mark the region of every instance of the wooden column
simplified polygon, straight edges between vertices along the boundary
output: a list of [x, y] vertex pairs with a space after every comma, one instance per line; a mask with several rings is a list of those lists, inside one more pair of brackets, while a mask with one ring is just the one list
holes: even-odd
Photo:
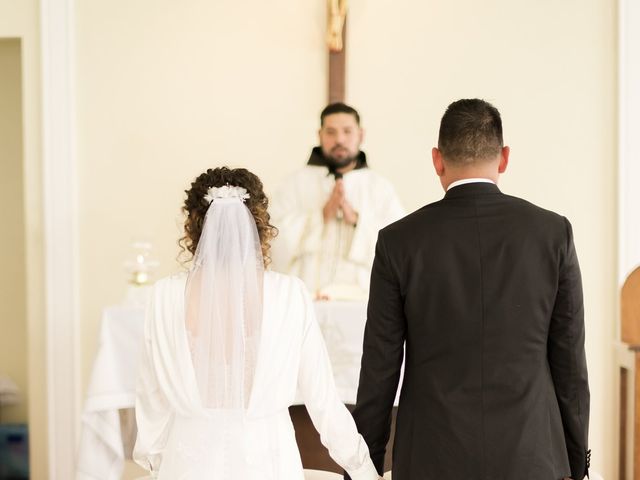
[[635, 380], [634, 403], [633, 410], [634, 414], [633, 431], [633, 476], [634, 480], [640, 480], [640, 416], [639, 412], [640, 402], [640, 356], [637, 350], [635, 352]]
[[627, 448], [628, 417], [627, 413], [628, 409], [628, 403], [627, 399], [628, 393], [628, 385], [629, 377], [627, 368], [620, 367], [620, 387], [619, 391], [620, 395], [620, 408], [619, 431], [619, 480], [626, 480]]
[[[636, 268], [626, 280], [621, 290], [621, 340], [633, 357], [633, 361], [624, 362], [628, 365], [620, 370], [620, 430], [619, 434], [620, 444], [620, 465], [619, 476], [620, 480], [627, 480], [626, 465], [629, 459], [629, 455], [633, 456], [632, 460], [633, 470], [632, 479], [640, 480], [640, 268]], [[632, 448], [628, 441], [628, 430], [632, 430]], [[633, 391], [629, 393], [629, 388], [631, 377], [634, 383]], [[632, 420], [629, 416], [628, 412], [632, 412]], [[627, 399], [633, 402], [630, 406]], [[632, 367], [634, 371], [630, 373]], [[627, 395], [632, 392], [632, 396]]]

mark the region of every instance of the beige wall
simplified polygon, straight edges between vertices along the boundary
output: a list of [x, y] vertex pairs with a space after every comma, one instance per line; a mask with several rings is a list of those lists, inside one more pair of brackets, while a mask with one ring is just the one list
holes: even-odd
[[182, 194], [194, 176], [206, 168], [225, 164], [237, 166], [246, 165], [260, 174], [269, 188], [295, 166], [303, 163], [314, 141], [318, 114], [324, 103], [326, 73], [322, 31], [324, 11], [323, 2], [255, 1], [178, 2], [152, 0], [135, 2], [79, 2], [77, 14], [78, 86], [78, 106], [81, 304], [83, 333], [83, 368], [85, 379], [90, 371], [102, 307], [122, 300], [126, 279], [122, 263], [131, 252], [130, 241], [144, 237], [154, 242], [163, 275], [175, 269]]
[[[174, 270], [181, 200], [191, 178], [207, 167], [225, 164], [246, 166], [262, 176], [269, 192], [292, 170], [302, 164], [315, 140], [317, 116], [325, 100], [326, 63], [323, 44], [324, 2], [258, 1], [174, 2], [166, 0], [117, 1], [113, 2], [77, 2], [80, 257], [83, 373], [86, 384], [96, 345], [101, 308], [122, 300], [126, 287], [122, 266], [132, 240], [142, 237], [152, 240], [162, 264], [161, 275]], [[483, 97], [493, 102], [503, 113], [506, 142], [512, 146], [511, 165], [501, 184], [503, 190], [562, 213], [572, 220], [583, 271], [588, 330], [587, 343], [592, 390], [591, 441], [594, 467], [610, 479], [616, 472], [616, 376], [611, 345], [614, 339], [616, 310], [615, 229], [616, 42], [615, 3], [608, 0], [517, 2], [506, 0], [444, 2], [432, 0], [378, 1], [350, 1], [348, 100], [361, 110], [367, 135], [364, 147], [373, 166], [392, 180], [409, 210], [442, 196], [430, 166], [430, 148], [436, 141], [438, 121], [448, 102], [463, 97]]]
[[40, 142], [40, 82], [39, 13], [37, 0], [0, 0], [0, 37], [20, 38], [22, 50], [22, 158], [22, 186], [14, 185], [23, 195], [23, 201], [17, 199], [12, 205], [22, 204], [24, 208], [23, 231], [24, 250], [26, 265], [26, 300], [26, 337], [28, 409], [30, 440], [31, 478], [35, 480], [48, 479], [46, 394], [45, 361], [45, 331], [43, 298], [42, 215]]
[[14, 406], [2, 407], [1, 418], [2, 422], [27, 422], [28, 381], [27, 372], [27, 348], [26, 293], [23, 184], [21, 65], [21, 47], [19, 39], [0, 39], [0, 121], [0, 216], [11, 228], [5, 229], [0, 238], [0, 262], [3, 266], [0, 276], [0, 354], [0, 374], [6, 374], [15, 381], [22, 393], [21, 403]]

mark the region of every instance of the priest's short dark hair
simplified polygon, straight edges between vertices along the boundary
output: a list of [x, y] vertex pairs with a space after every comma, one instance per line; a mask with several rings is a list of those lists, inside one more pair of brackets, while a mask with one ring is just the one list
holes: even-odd
[[354, 116], [358, 125], [360, 125], [360, 118], [359, 114], [356, 109], [344, 103], [340, 102], [336, 102], [328, 105], [323, 109], [320, 116], [321, 122], [321, 126], [323, 126], [325, 117], [333, 114], [342, 113], [350, 114]]

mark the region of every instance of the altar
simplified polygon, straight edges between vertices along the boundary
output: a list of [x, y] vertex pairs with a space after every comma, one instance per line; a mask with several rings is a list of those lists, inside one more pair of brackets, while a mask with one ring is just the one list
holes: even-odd
[[[136, 379], [143, 338], [144, 308], [140, 306], [112, 306], [103, 311], [98, 348], [86, 394], [81, 421], [82, 425], [77, 467], [76, 480], [120, 480], [125, 460], [130, 456], [135, 438], [135, 422], [131, 411], [127, 414], [122, 412], [134, 408]], [[367, 304], [363, 302], [315, 302], [316, 318], [325, 339], [339, 395], [344, 404], [355, 404], [359, 374]], [[292, 414], [295, 423], [297, 417]]]

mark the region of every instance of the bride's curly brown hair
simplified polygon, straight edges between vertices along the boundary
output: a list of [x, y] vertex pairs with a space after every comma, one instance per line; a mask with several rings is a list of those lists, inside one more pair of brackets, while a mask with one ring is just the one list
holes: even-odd
[[269, 253], [271, 240], [277, 235], [278, 231], [270, 222], [270, 216], [268, 212], [268, 199], [263, 190], [263, 184], [257, 176], [248, 170], [243, 168], [231, 169], [226, 166], [213, 169], [209, 169], [197, 177], [192, 183], [190, 189], [185, 191], [187, 195], [182, 210], [186, 216], [184, 227], [185, 234], [178, 242], [183, 252], [187, 251], [193, 256], [198, 245], [209, 204], [204, 198], [209, 188], [227, 185], [242, 187], [246, 189], [250, 196], [245, 203], [255, 219], [260, 241], [265, 267], [270, 263]]

